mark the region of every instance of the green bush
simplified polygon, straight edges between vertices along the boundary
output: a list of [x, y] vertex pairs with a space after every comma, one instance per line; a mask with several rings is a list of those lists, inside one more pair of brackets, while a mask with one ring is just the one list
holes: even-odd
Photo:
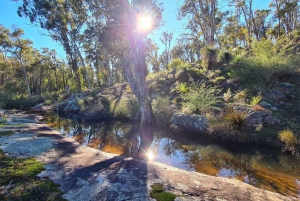
[[286, 55], [284, 56], [280, 54], [276, 54], [272, 48], [274, 48], [270, 41], [264, 41], [258, 42], [253, 43], [252, 55], [246, 55], [239, 57], [232, 62], [231, 63], [231, 76], [239, 78], [242, 84], [250, 86], [254, 86], [264, 88], [268, 87], [268, 83], [273, 81], [271, 76], [275, 73], [282, 72], [293, 72], [299, 68], [298, 66], [300, 59], [297, 55]]
[[297, 138], [293, 132], [291, 130], [287, 129], [286, 130], [280, 131], [279, 134], [279, 139], [286, 144], [286, 146], [290, 147], [295, 146], [299, 143], [299, 142]]
[[250, 103], [252, 106], [256, 105], [260, 103], [262, 99], [262, 97], [259, 93], [259, 95], [252, 97], [252, 99]]
[[156, 122], [161, 125], [165, 125], [169, 124], [169, 120], [170, 120], [172, 114], [172, 110], [171, 110], [169, 97], [164, 97], [158, 96], [154, 101], [153, 99], [152, 105], [152, 109], [154, 117]]
[[10, 99], [8, 103], [6, 104], [4, 108], [7, 109], [13, 109], [28, 110], [32, 107], [40, 103], [44, 102], [44, 99], [40, 96], [33, 96], [30, 98], [26, 97], [28, 96], [21, 95], [20, 96], [16, 96]]
[[237, 129], [237, 130], [241, 130], [246, 124], [245, 117], [246, 119], [247, 113], [244, 111], [236, 110], [231, 107], [226, 107], [224, 111], [225, 112], [223, 118], [228, 124], [230, 128]]
[[218, 103], [219, 104], [221, 103], [221, 99], [219, 95], [220, 91], [216, 86], [206, 86], [205, 84], [201, 83], [195, 83], [193, 82], [189, 88], [189, 92], [179, 95], [182, 100], [182, 111], [185, 113], [203, 113], [211, 109], [219, 109]]
[[4, 93], [6, 92], [1, 93], [0, 91], [0, 108], [4, 108], [8, 102], [9, 102], [11, 98], [9, 93]]
[[137, 97], [129, 96], [124, 96], [119, 99], [116, 99], [111, 102], [110, 107], [110, 113], [112, 117], [116, 118], [125, 119], [134, 118], [138, 111], [138, 102], [136, 98]]

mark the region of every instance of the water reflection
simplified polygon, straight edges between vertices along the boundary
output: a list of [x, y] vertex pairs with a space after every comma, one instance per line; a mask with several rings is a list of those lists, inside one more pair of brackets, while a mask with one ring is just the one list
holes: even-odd
[[126, 122], [117, 121], [103, 122], [82, 122], [76, 118], [68, 119], [62, 118], [54, 114], [45, 114], [44, 119], [48, 125], [58, 130], [66, 136], [74, 138], [81, 144], [96, 148], [106, 152], [144, 159], [151, 157], [152, 160], [187, 170], [200, 172], [205, 174], [230, 178], [237, 179], [263, 189], [265, 189], [287, 195], [300, 196], [300, 162], [289, 155], [281, 155], [280, 150], [262, 145], [255, 147], [248, 147], [236, 148], [236, 146], [226, 147], [206, 142], [202, 139], [197, 141], [193, 138], [189, 140], [171, 132], [157, 128], [146, 128], [141, 132], [136, 125]]

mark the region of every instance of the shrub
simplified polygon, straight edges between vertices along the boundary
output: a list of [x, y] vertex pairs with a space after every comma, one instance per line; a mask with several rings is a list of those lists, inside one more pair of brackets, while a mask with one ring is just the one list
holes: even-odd
[[41, 96], [33, 96], [30, 98], [26, 97], [28, 96], [20, 95], [22, 96], [17, 96], [10, 99], [5, 106], [5, 109], [14, 109], [27, 110], [36, 105], [45, 101], [43, 99]]
[[253, 52], [252, 56], [246, 55], [242, 56], [235, 60], [231, 63], [232, 71], [231, 76], [240, 78], [241, 82], [246, 85], [251, 86], [258, 86], [266, 88], [267, 86], [266, 84], [272, 81], [271, 75], [277, 72], [293, 72], [299, 68], [298, 65], [300, 58], [296, 55], [288, 55], [284, 56], [275, 53], [272, 49], [273, 46], [270, 41], [264, 41], [258, 42], [253, 43]]
[[297, 138], [293, 132], [291, 130], [287, 129], [286, 130], [280, 131], [279, 134], [279, 139], [287, 145], [285, 146], [291, 147], [296, 146], [299, 142]]
[[244, 111], [240, 110], [235, 110], [235, 109], [231, 107], [226, 107], [224, 113], [225, 111], [223, 118], [227, 123], [228, 121], [229, 126], [234, 129], [240, 130], [244, 127], [246, 123], [245, 119], [247, 115], [248, 114]]
[[185, 82], [182, 83], [182, 81], [179, 86], [178, 92], [179, 91], [181, 93], [186, 93], [188, 90], [187, 83]]
[[171, 110], [169, 97], [164, 97], [158, 96], [154, 101], [153, 99], [152, 106], [153, 114], [156, 122], [161, 125], [164, 125], [169, 124], [169, 120], [170, 120], [172, 114], [172, 110]]
[[210, 70], [214, 67], [217, 62], [218, 55], [218, 51], [216, 49], [209, 47], [203, 47], [201, 50], [202, 62], [202, 66], [208, 70]]
[[123, 119], [134, 118], [138, 111], [138, 102], [135, 96], [124, 96], [119, 99], [117, 99], [111, 102], [110, 109], [110, 113], [113, 117]]
[[233, 95], [230, 88], [229, 88], [226, 93], [223, 94], [223, 99], [225, 102], [229, 102]]
[[96, 95], [96, 91], [94, 90], [93, 89], [90, 93], [90, 94], [95, 100]]
[[52, 104], [52, 100], [51, 99], [47, 99], [44, 101], [46, 105], [51, 105]]
[[189, 88], [189, 92], [179, 95], [182, 100], [182, 111], [186, 113], [202, 112], [202, 113], [208, 110], [213, 109], [219, 109], [219, 108], [218, 104], [222, 102], [219, 96], [220, 90], [215, 86], [206, 86], [205, 84], [201, 83], [195, 83], [193, 82]]
[[7, 103], [8, 103], [11, 98], [9, 94], [7, 93], [1, 93], [0, 91], [0, 108], [4, 108]]
[[252, 99], [250, 103], [252, 106], [256, 105], [260, 103], [262, 99], [262, 97], [259, 93], [259, 95], [252, 97]]

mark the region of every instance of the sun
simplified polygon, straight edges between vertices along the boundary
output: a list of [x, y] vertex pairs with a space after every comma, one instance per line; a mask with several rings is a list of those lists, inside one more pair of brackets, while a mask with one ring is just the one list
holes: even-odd
[[145, 31], [150, 30], [152, 27], [152, 20], [150, 16], [145, 16], [139, 15], [138, 18], [138, 28]]

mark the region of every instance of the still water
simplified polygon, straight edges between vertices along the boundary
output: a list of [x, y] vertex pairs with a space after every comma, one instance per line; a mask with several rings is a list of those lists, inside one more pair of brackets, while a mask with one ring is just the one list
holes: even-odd
[[59, 116], [54, 113], [44, 113], [44, 121], [50, 126], [59, 131], [65, 136], [73, 138], [81, 144], [106, 152], [140, 158], [150, 158], [155, 161], [168, 165], [188, 170], [215, 176], [224, 177], [240, 180], [257, 187], [286, 195], [300, 197], [300, 161], [289, 155], [282, 154], [278, 148], [269, 147], [265, 145], [247, 146], [228, 145], [224, 146], [219, 143], [210, 142], [198, 136], [172, 133], [170, 130], [159, 128], [152, 128], [150, 132], [144, 133], [139, 131], [138, 126], [130, 122], [114, 121], [85, 122], [70, 116], [68, 118]]

